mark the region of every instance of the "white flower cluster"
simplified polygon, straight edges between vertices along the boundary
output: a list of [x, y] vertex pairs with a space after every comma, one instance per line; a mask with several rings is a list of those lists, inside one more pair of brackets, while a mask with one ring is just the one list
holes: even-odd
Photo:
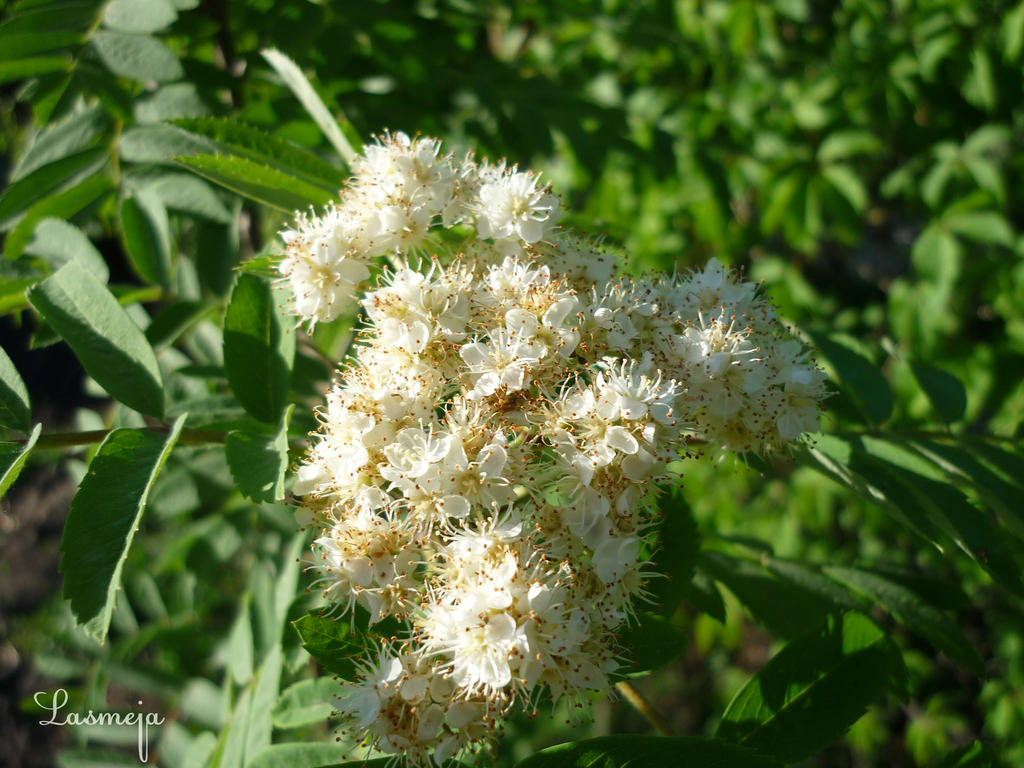
[[366, 321], [356, 353], [329, 394], [311, 450], [292, 488], [323, 529], [315, 544], [324, 596], [343, 613], [361, 605], [375, 622], [396, 617], [405, 631], [385, 642], [335, 704], [377, 748], [435, 765], [488, 739], [509, 707], [606, 688], [617, 664], [616, 634], [643, 596], [650, 534], [658, 519], [652, 487], [687, 444], [700, 441], [738, 451], [769, 451], [816, 427], [824, 380], [802, 343], [786, 335], [759, 290], [714, 260], [697, 273], [639, 279], [616, 275], [615, 255], [599, 243], [558, 228], [562, 202], [532, 173], [442, 154], [438, 141], [395, 134], [366, 149], [337, 205], [283, 234], [288, 250], [279, 270], [293, 288], [296, 312], [309, 323], [332, 320], [356, 296]]

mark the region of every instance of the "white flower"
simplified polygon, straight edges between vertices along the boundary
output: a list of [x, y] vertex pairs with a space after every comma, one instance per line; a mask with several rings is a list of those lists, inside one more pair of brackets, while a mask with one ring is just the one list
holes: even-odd
[[488, 331], [488, 342], [472, 342], [461, 347], [460, 355], [467, 365], [473, 386], [466, 396], [472, 400], [492, 395], [502, 387], [507, 393], [521, 390], [529, 384], [531, 370], [537, 367], [547, 350], [543, 345], [532, 341], [521, 333], [499, 328]]
[[560, 216], [559, 201], [548, 189], [539, 186], [539, 179], [528, 173], [512, 169], [503, 171], [481, 184], [479, 191], [479, 203], [476, 209], [478, 235], [483, 238], [504, 239], [518, 237], [528, 245], [546, 239]]

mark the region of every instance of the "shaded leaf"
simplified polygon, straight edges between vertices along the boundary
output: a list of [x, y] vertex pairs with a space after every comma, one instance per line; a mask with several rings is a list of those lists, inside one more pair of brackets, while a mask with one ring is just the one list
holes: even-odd
[[755, 619], [779, 634], [789, 637], [799, 634], [819, 621], [835, 607], [829, 600], [792, 583], [781, 581], [750, 562], [731, 557], [723, 553], [704, 550], [698, 557], [698, 567], [726, 587], [748, 608]]
[[653, 570], [665, 577], [650, 580], [648, 588], [652, 596], [652, 602], [661, 606], [660, 613], [664, 616], [671, 616], [683, 600], [693, 576], [700, 539], [696, 522], [685, 499], [677, 489], [672, 489], [662, 497], [659, 507], [664, 517], [658, 529], [659, 548], [652, 558]]
[[5, 351], [0, 347], [0, 426], [16, 429], [27, 432], [31, 425], [31, 406], [28, 392], [23, 380]]
[[636, 623], [618, 633], [618, 639], [627, 659], [626, 663], [616, 669], [616, 673], [629, 676], [648, 672], [668, 665], [683, 653], [687, 644], [687, 636], [685, 632], [663, 617], [653, 613], [642, 611], [637, 616]]
[[840, 340], [837, 336], [825, 333], [812, 333], [811, 335], [821, 354], [831, 365], [838, 377], [839, 384], [855, 396], [865, 414], [872, 423], [881, 424], [888, 419], [892, 411], [893, 399], [887, 380], [878, 366]]
[[162, 308], [154, 317], [146, 329], [145, 336], [153, 348], [157, 349], [171, 344], [189, 328], [201, 319], [215, 310], [217, 306], [203, 301], [189, 301], [184, 300], [171, 303]]
[[288, 462], [288, 446], [287, 427], [293, 406], [289, 406], [284, 415], [281, 426], [275, 435], [269, 436], [236, 430], [229, 433], [225, 443], [226, 456], [235, 483], [243, 495], [256, 502], [273, 502], [284, 498], [284, 483]]
[[944, 421], [951, 423], [958, 421], [963, 417], [967, 403], [966, 390], [958, 378], [938, 368], [922, 363], [912, 361], [910, 364], [914, 375], [919, 384], [924, 391], [932, 405]]
[[878, 602], [898, 620], [912, 631], [926, 639], [949, 656], [978, 675], [984, 675], [984, 664], [976, 649], [969, 642], [954, 621], [932, 606], [905, 585], [895, 582], [881, 574], [866, 570], [840, 566], [825, 566], [824, 571], [834, 578], [862, 592]]
[[256, 418], [271, 423], [277, 422], [285, 405], [290, 374], [295, 348], [295, 330], [283, 322], [281, 309], [271, 286], [267, 281], [250, 274], [242, 274], [237, 281], [226, 310], [224, 328], [224, 359], [226, 375], [234, 393], [245, 409]]
[[662, 737], [631, 735], [617, 735], [566, 743], [544, 749], [515, 764], [515, 768], [647, 768], [651, 766], [685, 766], [689, 768], [721, 768], [725, 766], [744, 766], [748, 768], [781, 768], [781, 764], [752, 750], [720, 740], [695, 737]]
[[150, 195], [141, 194], [123, 199], [120, 209], [121, 228], [126, 251], [137, 274], [145, 281], [152, 284], [163, 284], [167, 282], [170, 266], [170, 230], [166, 212], [159, 200], [155, 199]]
[[905, 674], [899, 652], [882, 631], [866, 617], [854, 612], [839, 616], [829, 616], [822, 628], [814, 630], [790, 642], [759, 671], [736, 695], [723, 715], [716, 735], [772, 755], [785, 762], [795, 762], [811, 755], [836, 740], [863, 715], [869, 705], [879, 700], [888, 692], [903, 691]]

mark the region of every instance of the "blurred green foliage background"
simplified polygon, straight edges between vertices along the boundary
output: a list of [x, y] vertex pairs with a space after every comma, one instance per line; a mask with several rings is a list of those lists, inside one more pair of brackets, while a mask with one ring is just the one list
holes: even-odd
[[[22, 300], [23, 287], [46, 272], [46, 241], [34, 227], [47, 216], [71, 220], [97, 247], [119, 285], [163, 285], [155, 300], [222, 301], [238, 262], [275, 249], [275, 233], [289, 218], [197, 181], [182, 193], [183, 170], [169, 160], [167, 120], [218, 115], [255, 126], [327, 157], [331, 145], [259, 52], [276, 46], [304, 69], [350, 135], [367, 138], [386, 129], [440, 136], [448, 145], [541, 170], [570, 206], [569, 225], [606, 233], [633, 270], [686, 268], [716, 256], [762, 281], [784, 317], [817, 340], [821, 333], [884, 373], [848, 386], [842, 351], [824, 358], [838, 386], [822, 431], [958, 439], [988, 455], [1000, 520], [1018, 535], [1024, 520], [1024, 208], [1018, 198], [1024, 176], [1024, 3], [999, 0], [704, 0], [321, 2], [176, 0], [164, 25], [136, 24], [141, 54], [105, 29], [101, 4], [21, 0], [0, 9], [0, 177], [9, 189], [60, 158], [72, 158], [39, 200], [0, 201], [0, 224], [6, 232], [0, 304], [12, 346], [46, 347]], [[670, 503], [691, 510], [702, 540], [694, 582], [673, 621], [689, 640], [679, 659], [658, 674], [633, 681], [678, 734], [711, 734], [729, 698], [794, 630], [789, 594], [772, 575], [786, 564], [861, 565], [896, 574], [958, 625], [984, 661], [983, 676], [962, 667], [880, 608], [873, 614], [898, 637], [912, 680], [909, 700], [874, 706], [841, 741], [803, 764], [821, 766], [933, 766], [976, 738], [987, 744], [1001, 766], [1024, 765], [1024, 627], [1021, 605], [967, 557], [945, 557], [880, 509], [795, 457], [682, 463], [685, 481]], [[199, 447], [172, 461], [156, 489], [153, 512], [127, 563], [127, 598], [115, 613], [113, 641], [101, 648], [79, 634], [57, 594], [5, 601], [2, 634], [25, 659], [6, 673], [19, 697], [42, 675], [102, 710], [121, 690], [144, 691], [181, 720], [166, 728], [158, 750], [162, 765], [197, 765], [230, 711], [230, 683], [251, 679], [269, 618], [287, 609], [260, 604], [287, 565], [295, 525], [283, 504], [254, 506], [238, 496], [222, 455]], [[512, 721], [498, 761], [503, 767], [557, 740], [616, 732], [647, 732], [650, 726], [622, 702], [599, 701], [592, 720], [570, 731], [564, 718]], [[71, 430], [134, 424], [129, 416], [108, 413], [86, 394], [39, 387], [46, 411]], [[209, 394], [218, 355], [200, 323], [179, 353], [192, 368], [173, 380], [182, 401]], [[164, 274], [138, 260], [123, 200], [142, 199], [166, 250]], [[928, 387], [946, 372], [963, 382], [964, 407], [943, 414]], [[313, 355], [292, 383], [306, 403], [315, 403], [329, 373]], [[952, 467], [938, 469], [982, 508], [987, 497], [954, 461]], [[61, 764], [82, 765], [102, 734], [81, 732]], [[348, 328], [322, 329], [319, 352], [336, 358]], [[44, 583], [54, 588], [53, 531], [31, 544], [47, 550]], [[32, 706], [24, 701], [2, 723], [20, 734]], [[292, 637], [288, 669], [300, 676], [305, 658]], [[63, 471], [81, 475], [85, 455], [61, 458]], [[329, 738], [322, 724], [298, 732], [309, 740]], [[32, 501], [12, 492], [10, 515]]]

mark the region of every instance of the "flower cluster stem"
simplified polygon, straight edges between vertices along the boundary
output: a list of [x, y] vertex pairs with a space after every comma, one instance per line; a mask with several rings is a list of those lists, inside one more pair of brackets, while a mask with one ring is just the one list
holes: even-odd
[[663, 736], [674, 736], [672, 729], [665, 720], [637, 690], [627, 681], [623, 680], [616, 683], [616, 688], [631, 705]]

